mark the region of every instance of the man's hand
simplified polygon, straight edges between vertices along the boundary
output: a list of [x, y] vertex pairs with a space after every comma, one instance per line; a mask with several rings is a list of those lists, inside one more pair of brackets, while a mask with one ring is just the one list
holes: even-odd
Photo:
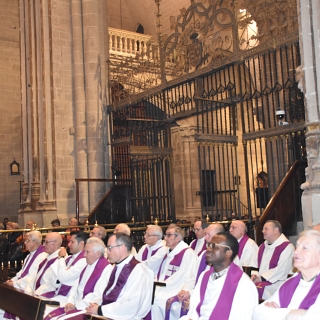
[[89, 307], [86, 308], [86, 310], [88, 313], [97, 315], [98, 313], [98, 306], [99, 308], [98, 304], [94, 303], [90, 303]]
[[67, 303], [65, 306], [65, 307], [64, 311], [67, 312], [73, 310], [75, 310], [76, 309], [74, 304], [70, 303]]
[[251, 276], [251, 280], [255, 283], [261, 282], [261, 276], [257, 275], [259, 274], [255, 274]]
[[7, 285], [12, 286], [13, 286], [13, 281], [11, 280], [7, 280], [6, 283]]
[[182, 301], [190, 298], [190, 293], [188, 291], [182, 290], [178, 293], [178, 298], [180, 302]]
[[66, 249], [63, 247], [61, 247], [58, 254], [59, 257], [65, 257], [67, 254]]
[[272, 301], [270, 302], [266, 302], [265, 305], [266, 306], [273, 308], [280, 308], [278, 304]]
[[307, 310], [301, 309], [293, 309], [295, 310], [291, 310], [287, 315], [285, 319], [291, 320], [302, 319], [304, 318], [302, 317], [306, 314]]

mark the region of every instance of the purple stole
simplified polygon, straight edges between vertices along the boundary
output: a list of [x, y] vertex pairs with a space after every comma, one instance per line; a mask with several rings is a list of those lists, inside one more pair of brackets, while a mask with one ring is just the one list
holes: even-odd
[[[142, 255], [142, 261], [143, 261], [147, 260], [148, 252], [148, 248], [146, 247]], [[161, 246], [151, 252], [151, 256], [152, 256], [163, 246]]]
[[249, 236], [245, 234], [244, 235], [240, 241], [239, 242], [239, 246], [238, 255], [239, 259], [241, 259], [242, 253], [245, 246], [249, 238]]
[[46, 259], [41, 262], [39, 266], [38, 272], [42, 269], [43, 265], [44, 267], [41, 273], [36, 282], [35, 289], [36, 290], [40, 287], [41, 283], [40, 283], [43, 276], [46, 270], [56, 261], [57, 257], [50, 259], [49, 261]]
[[196, 282], [195, 283], [199, 282], [198, 281], [198, 279], [200, 275], [206, 268], [207, 267], [206, 256], [207, 255], [203, 254], [201, 259], [200, 262], [198, 269], [196, 278]]
[[[88, 294], [93, 292], [96, 283], [99, 279], [102, 273], [106, 266], [110, 265], [109, 264], [108, 260], [103, 256], [101, 257], [100, 257], [94, 269], [94, 270], [87, 281], [85, 286], [84, 289], [82, 298], [83, 298]], [[65, 314], [71, 314], [80, 311], [78, 310], [73, 310], [66, 313], [65, 313], [64, 308], [58, 308], [49, 313], [44, 319], [44, 320], [48, 320], [54, 317], [56, 317]], [[82, 271], [79, 278], [79, 283], [80, 283], [82, 279], [87, 266], [82, 270]], [[83, 317], [83, 313], [81, 316]]]
[[[293, 295], [300, 282], [300, 272], [298, 275], [289, 279], [280, 287], [279, 292], [280, 308], [287, 308], [291, 301]], [[310, 289], [308, 293], [303, 300], [298, 308], [299, 309], [301, 309], [308, 310], [315, 302], [320, 293], [320, 276], [318, 275]]]
[[[198, 240], [197, 238], [196, 240], [192, 242], [190, 247], [194, 250], [195, 250]], [[202, 248], [197, 255], [200, 256], [202, 252], [206, 250], [206, 242], [205, 240]]]
[[[269, 269], [271, 269], [275, 268], [278, 264], [279, 259], [281, 254], [283, 251], [290, 243], [289, 241], [285, 241], [275, 248], [272, 256], [269, 263]], [[265, 287], [272, 284], [271, 282], [267, 281], [264, 281], [256, 283], [256, 286], [258, 290], [260, 300], [262, 298], [264, 290]], [[258, 253], [258, 267], [260, 268], [261, 263], [264, 250], [265, 250], [265, 243], [264, 243], [260, 245]]]
[[118, 278], [116, 284], [110, 292], [108, 294], [107, 292], [112, 286], [114, 282], [115, 278], [115, 276], [116, 266], [115, 266], [113, 271], [110, 276], [108, 284], [104, 292], [102, 305], [104, 305], [115, 302], [118, 298], [130, 275], [133, 270], [140, 262], [138, 261], [133, 257], [122, 269]]
[[[166, 303], [165, 320], [169, 320], [170, 312], [171, 307], [174, 302], [178, 302], [179, 300], [177, 295], [168, 299]], [[206, 258], [205, 254], [203, 254], [198, 268], [196, 280], [195, 284], [196, 284], [200, 275], [206, 268], [207, 267]], [[189, 301], [187, 300], [182, 300], [181, 303], [180, 317], [181, 317], [187, 314], [189, 310]], [[213, 271], [213, 267], [211, 267], [212, 272]]]
[[[171, 259], [170, 265], [179, 267], [182, 261], [182, 259], [186, 250], [190, 248], [188, 247], [183, 249], [178, 253], [176, 254], [172, 260]], [[167, 254], [166, 254], [163, 259], [159, 268], [157, 275], [157, 280], [159, 280], [161, 272], [161, 270], [163, 263], [166, 259], [167, 258]], [[166, 280], [170, 277], [166, 275], [164, 280]]]
[[[20, 278], [18, 279], [25, 277], [29, 272], [30, 268], [32, 265], [34, 261], [37, 257], [40, 254], [44, 252], [44, 247], [41, 245], [40, 245], [33, 255], [29, 263], [28, 263], [26, 267], [21, 274]], [[29, 255], [26, 260], [25, 263], [26, 264], [30, 258], [30, 255]]]
[[[42, 296], [47, 298], [51, 298], [57, 295], [67, 296], [72, 286], [61, 284], [61, 285], [57, 293], [54, 292], [56, 291], [47, 292], [41, 295]], [[69, 267], [68, 264], [72, 257], [72, 255], [68, 257], [67, 256], [66, 262], [66, 266], [67, 264], [68, 268], [75, 265], [80, 259], [84, 258], [84, 251], [82, 251], [72, 263]]]
[[[228, 320], [232, 306], [234, 296], [237, 289], [238, 284], [243, 274], [242, 270], [232, 262], [230, 265], [222, 290], [214, 308], [209, 318], [209, 320], [217, 319], [222, 320]], [[205, 272], [200, 286], [200, 301], [196, 309], [196, 310], [200, 318], [200, 310], [203, 303], [209, 279], [213, 271], [209, 270]]]

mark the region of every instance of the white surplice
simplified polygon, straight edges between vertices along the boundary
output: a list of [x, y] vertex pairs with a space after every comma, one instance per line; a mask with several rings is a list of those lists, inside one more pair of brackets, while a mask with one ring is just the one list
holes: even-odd
[[[249, 238], [245, 245], [240, 259], [238, 255], [234, 258], [234, 263], [240, 266], [240, 267], [247, 266], [253, 267], [256, 268], [258, 267], [257, 262], [258, 247], [255, 241], [250, 238]], [[240, 242], [241, 238], [237, 241]]]
[[[150, 269], [154, 272], [155, 275], [160, 266], [161, 262], [167, 251], [167, 248], [164, 241], [160, 239], [160, 240], [157, 241], [155, 245], [151, 246], [150, 246], [146, 244], [142, 246], [138, 253], [135, 257], [136, 259], [144, 264]], [[144, 252], [147, 247], [148, 252], [147, 259], [148, 260], [142, 261], [142, 257]], [[158, 250], [152, 257], [151, 255], [153, 251], [157, 250], [158, 248]]]
[[[210, 276], [202, 305], [200, 309], [200, 318], [196, 310], [196, 309], [200, 301], [200, 287], [204, 273], [202, 273], [191, 296], [189, 310], [188, 314], [180, 319], [183, 320], [208, 320], [218, 300], [227, 276], [226, 274], [215, 280]], [[250, 320], [254, 309], [258, 304], [258, 295], [256, 287], [248, 276], [244, 272], [240, 279], [232, 302], [232, 306], [230, 311], [229, 320]]]
[[[165, 313], [166, 300], [178, 294], [182, 290], [188, 291], [192, 290], [194, 286], [199, 262], [199, 258], [191, 248], [186, 250], [183, 257], [181, 262], [180, 267], [171, 266], [170, 263], [176, 255], [188, 246], [185, 242], [181, 241], [179, 243], [170, 253], [168, 248], [167, 251], [167, 258], [163, 263], [161, 267], [159, 281], [162, 281], [166, 283], [166, 287], [161, 287], [157, 286], [154, 299], [154, 303], [152, 306], [152, 319], [160, 320], [164, 319]], [[165, 280], [166, 275], [171, 276]]]
[[[291, 272], [293, 264], [294, 247], [290, 242], [282, 252], [279, 258], [278, 262], [277, 267], [270, 269], [269, 268], [270, 261], [274, 252], [275, 248], [284, 242], [289, 241], [282, 233], [279, 238], [274, 242], [272, 244], [268, 245], [267, 241], [264, 242], [265, 248], [262, 257], [261, 264], [259, 270], [259, 275], [273, 284], [265, 287], [264, 292], [262, 297], [264, 300], [270, 298], [283, 282], [287, 279], [287, 275]], [[256, 257], [257, 262], [258, 257]]]
[[[315, 280], [307, 282], [301, 278], [297, 287], [292, 296], [291, 302], [289, 304], [287, 308], [272, 308], [265, 305], [268, 302], [275, 302], [280, 307], [279, 296], [279, 288], [271, 297], [255, 308], [253, 315], [253, 320], [270, 320], [268, 319], [276, 320], [280, 320], [285, 319], [287, 315], [290, 311], [294, 309], [298, 309], [301, 303], [311, 288]], [[303, 320], [311, 320], [320, 319], [320, 288], [319, 290], [319, 294], [314, 304], [308, 309], [307, 313], [303, 316]], [[293, 275], [300, 277], [300, 273]]]
[[193, 243], [197, 241], [196, 245], [194, 250], [197, 255], [199, 255], [199, 253], [203, 248], [205, 241], [204, 237], [203, 237], [199, 239], [195, 239], [190, 243], [189, 247], [191, 247]]

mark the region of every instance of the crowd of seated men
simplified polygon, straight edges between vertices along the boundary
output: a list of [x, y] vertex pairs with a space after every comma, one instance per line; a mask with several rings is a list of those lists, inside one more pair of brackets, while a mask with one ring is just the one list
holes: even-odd
[[[20, 271], [6, 284], [21, 289], [26, 292], [60, 302], [59, 307], [47, 307], [44, 319], [83, 319], [84, 314], [97, 315], [116, 320], [143, 319], [164, 320], [183, 319], [201, 320], [210, 319], [229, 320], [294, 319], [314, 320], [320, 317], [320, 226], [315, 226], [313, 230], [304, 231], [300, 235], [295, 249], [282, 232], [280, 222], [273, 220], [266, 221], [263, 230], [264, 242], [259, 246], [246, 235], [246, 226], [242, 221], [236, 220], [232, 222], [227, 233], [222, 225], [216, 223], [210, 224], [198, 219], [194, 225], [196, 239], [189, 245], [183, 241], [184, 235], [183, 230], [176, 224], [169, 225], [165, 231], [164, 238], [162, 228], [156, 225], [148, 225], [144, 236], [145, 244], [136, 254], [130, 236], [130, 228], [124, 224], [119, 224], [104, 245], [106, 230], [100, 226], [94, 228], [89, 235], [79, 230], [71, 230], [67, 250], [62, 245], [62, 236], [56, 232], [48, 233], [42, 245], [42, 236], [37, 230], [26, 233], [24, 242], [28, 254]], [[12, 319], [14, 316], [3, 309], [0, 313], [0, 319]], [[258, 270], [249, 275], [242, 270], [251, 267]]]

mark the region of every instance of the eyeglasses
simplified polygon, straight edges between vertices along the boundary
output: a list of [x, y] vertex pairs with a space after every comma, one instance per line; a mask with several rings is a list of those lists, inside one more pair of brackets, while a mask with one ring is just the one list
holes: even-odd
[[33, 240], [29, 239], [25, 239], [25, 241], [23, 242], [27, 243]]
[[143, 234], [147, 237], [157, 236], [157, 235], [145, 233]]
[[230, 246], [225, 245], [221, 244], [217, 244], [212, 242], [210, 242], [206, 244], [207, 249], [212, 250], [216, 247], [223, 247], [229, 249], [227, 250], [231, 250]]
[[175, 233], [167, 233], [166, 232], [165, 237], [177, 236], [179, 234]]
[[51, 241], [46, 241], [43, 243], [48, 244], [53, 242], [57, 242], [57, 240], [53, 240]]
[[123, 244], [119, 244], [119, 245], [112, 246], [108, 246], [106, 247], [108, 251], [111, 251], [113, 248], [121, 246]]
[[200, 228], [197, 228], [199, 229], [193, 229], [194, 232], [198, 232], [204, 229]]

